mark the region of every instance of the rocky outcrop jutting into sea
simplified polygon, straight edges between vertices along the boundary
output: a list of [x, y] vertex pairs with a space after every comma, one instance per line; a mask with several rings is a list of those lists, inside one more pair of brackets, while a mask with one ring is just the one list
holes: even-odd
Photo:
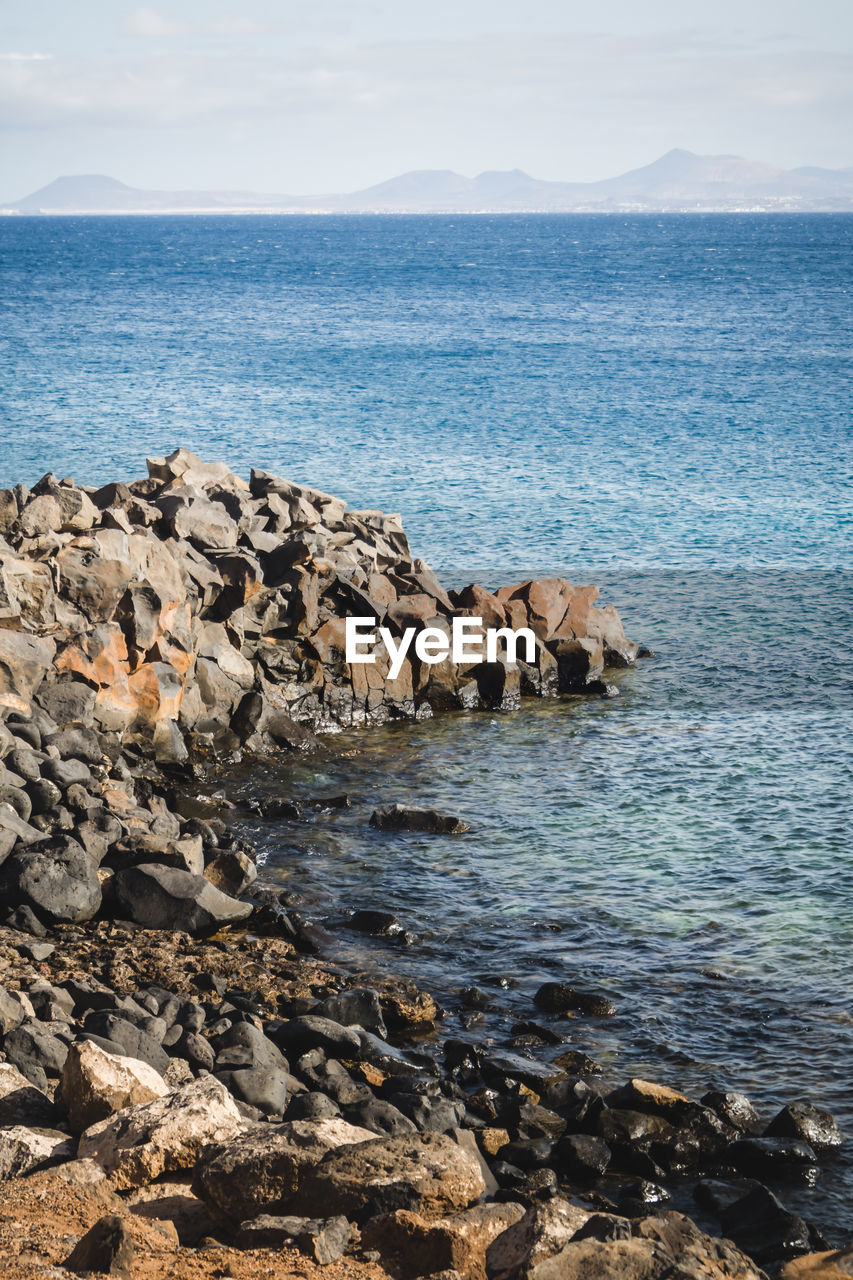
[[[596, 589], [554, 579], [449, 592], [410, 550], [400, 520], [254, 470], [249, 483], [183, 450], [148, 462], [148, 479], [90, 489], [47, 475], [33, 489], [0, 490], [0, 1183], [0, 1268], [9, 1280], [70, 1272], [162, 1277], [326, 1275], [332, 1280], [621, 1277], [762, 1280], [756, 1263], [780, 1264], [822, 1244], [813, 1226], [786, 1210], [759, 1178], [812, 1173], [820, 1156], [842, 1142], [832, 1116], [798, 1099], [766, 1124], [741, 1094], [709, 1091], [700, 1101], [643, 1080], [605, 1086], [599, 1065], [567, 1043], [560, 1019], [612, 1016], [609, 999], [556, 980], [541, 985], [534, 1003], [509, 1052], [469, 1039], [436, 1040], [442, 1010], [410, 981], [355, 974], [311, 955], [317, 937], [275, 888], [258, 889], [254, 851], [214, 813], [183, 805], [177, 791], [198, 760], [312, 747], [316, 732], [460, 709], [513, 709], [524, 695], [609, 694], [604, 673], [637, 657], [613, 608], [595, 608]], [[374, 618], [393, 640], [409, 628], [451, 631], [455, 617], [481, 618], [482, 628], [530, 629], [534, 651], [513, 662], [504, 648], [488, 660], [426, 662], [409, 653], [393, 676], [386, 651], [372, 665], [346, 662], [346, 618]], [[468, 826], [455, 816], [390, 803], [374, 810], [374, 828], [464, 835]], [[667, 1179], [698, 1178], [697, 1199], [736, 1242], [715, 1240], [665, 1204]], [[515, 1050], [549, 1046], [548, 1062]]]
[[[475, 585], [449, 593], [422, 560], [414, 559], [398, 516], [349, 510], [340, 499], [254, 469], [248, 484], [222, 464], [207, 464], [182, 448], [165, 459], [148, 459], [148, 479], [93, 490], [47, 475], [30, 491], [22, 486], [0, 493], [0, 706], [26, 712], [33, 701], [59, 724], [82, 724], [150, 743], [159, 760], [181, 760], [186, 738], [203, 737], [225, 747], [267, 736], [291, 741], [290, 719], [320, 729], [430, 714], [456, 707], [512, 707], [523, 696], [599, 690], [604, 667], [630, 665], [636, 655], [613, 608], [595, 609], [596, 588], [551, 578], [489, 592]], [[447, 626], [456, 615], [481, 616], [484, 627], [531, 627], [537, 638], [535, 663], [420, 664], [408, 656], [393, 680], [385, 651], [373, 665], [348, 665], [343, 661], [345, 616], [371, 616], [397, 636], [407, 627]]]

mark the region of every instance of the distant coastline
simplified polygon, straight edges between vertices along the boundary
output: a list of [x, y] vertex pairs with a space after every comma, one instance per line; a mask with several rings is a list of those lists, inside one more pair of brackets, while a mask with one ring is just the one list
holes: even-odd
[[137, 189], [104, 175], [63, 176], [33, 193], [0, 206], [0, 214], [41, 216], [169, 215], [256, 215], [401, 214], [470, 215], [573, 213], [657, 214], [670, 213], [853, 212], [853, 168], [838, 170], [809, 167], [787, 170], [733, 156], [700, 156], [685, 150], [673, 150], [646, 166], [597, 182], [541, 181], [519, 170], [484, 172], [471, 179], [448, 170], [416, 170], [354, 193], [301, 195], [224, 191], [174, 191]]

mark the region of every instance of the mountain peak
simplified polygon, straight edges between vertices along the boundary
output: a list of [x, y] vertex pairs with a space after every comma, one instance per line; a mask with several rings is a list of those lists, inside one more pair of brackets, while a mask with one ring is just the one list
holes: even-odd
[[41, 208], [60, 209], [82, 209], [104, 200], [108, 201], [120, 193], [127, 193], [133, 189], [108, 175], [91, 174], [87, 175], [63, 175], [26, 197], [17, 206], [24, 210], [36, 210]]
[[409, 171], [361, 191], [345, 194], [290, 196], [224, 191], [153, 191], [136, 189], [103, 174], [65, 175], [4, 210], [26, 214], [147, 213], [375, 212], [390, 213], [613, 212], [721, 211], [750, 209], [853, 212], [853, 170], [832, 170], [806, 166], [792, 171], [729, 154], [702, 155], [676, 147], [647, 165], [599, 182], [561, 182], [537, 180], [522, 170], [485, 170], [472, 179], [449, 169], [422, 169]]

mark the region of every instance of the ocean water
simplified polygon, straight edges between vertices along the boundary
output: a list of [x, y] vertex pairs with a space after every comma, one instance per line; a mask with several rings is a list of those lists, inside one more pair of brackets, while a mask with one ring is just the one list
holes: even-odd
[[[577, 217], [8, 219], [0, 221], [0, 483], [31, 482], [47, 469], [91, 482], [144, 474], [143, 456], [185, 444], [242, 472], [258, 464], [343, 495], [354, 505], [401, 510], [412, 544], [451, 585], [476, 579], [491, 587], [543, 571], [596, 582], [652, 656], [618, 677], [618, 700], [534, 703], [509, 716], [467, 715], [338, 737], [322, 755], [227, 784], [238, 803], [261, 788], [303, 796], [348, 791], [354, 805], [295, 825], [243, 821], [263, 852], [266, 874], [301, 894], [309, 912], [338, 924], [354, 905], [392, 909], [413, 936], [408, 947], [341, 934], [344, 953], [368, 969], [392, 965], [436, 990], [460, 1032], [460, 989], [478, 983], [495, 1001], [471, 1036], [502, 1042], [514, 1018], [532, 1015], [535, 986], [554, 976], [609, 992], [618, 1016], [565, 1024], [570, 1044], [597, 1058], [614, 1080], [636, 1072], [696, 1091], [721, 1086], [747, 1091], [769, 1116], [784, 1100], [805, 1094], [836, 1112], [853, 1140], [851, 945], [853, 938], [853, 673], [853, 545], [850, 393], [853, 216], [744, 215]], [[813, 1185], [779, 1193], [839, 1241], [853, 1236], [853, 1161], [845, 1151]], [[435, 803], [468, 819], [472, 832], [456, 838], [380, 835], [366, 824], [376, 801]]]

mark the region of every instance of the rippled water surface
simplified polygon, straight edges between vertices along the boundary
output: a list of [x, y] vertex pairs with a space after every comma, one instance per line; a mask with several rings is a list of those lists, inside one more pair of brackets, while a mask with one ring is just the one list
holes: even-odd
[[[595, 580], [654, 656], [618, 676], [620, 699], [533, 704], [510, 716], [473, 715], [340, 737], [326, 754], [232, 785], [238, 797], [261, 789], [303, 796], [349, 791], [354, 806], [295, 824], [247, 822], [273, 876], [302, 894], [311, 913], [339, 922], [356, 905], [392, 909], [414, 937], [406, 948], [341, 932], [342, 946], [368, 968], [392, 964], [438, 992], [459, 1030], [460, 989], [475, 983], [494, 994], [495, 1008], [471, 1034], [501, 1037], [544, 978], [561, 977], [608, 992], [619, 1010], [612, 1020], [575, 1019], [566, 1029], [572, 1045], [596, 1057], [615, 1079], [635, 1070], [692, 1089], [739, 1087], [770, 1108], [802, 1093], [834, 1109], [853, 1137], [850, 943], [853, 930], [851, 500], [850, 354], [853, 217], [742, 216], [673, 217], [8, 219], [0, 222], [2, 482], [32, 481], [47, 468], [97, 481], [140, 474], [143, 456], [185, 443], [242, 471], [257, 463], [346, 496], [352, 503], [402, 511], [412, 543], [453, 584], [510, 582], [533, 570]], [[465, 817], [473, 829], [461, 838], [378, 834], [367, 823], [377, 801], [433, 803]], [[841, 1239], [853, 1234], [853, 1176], [845, 1154], [816, 1183], [785, 1194]]]

